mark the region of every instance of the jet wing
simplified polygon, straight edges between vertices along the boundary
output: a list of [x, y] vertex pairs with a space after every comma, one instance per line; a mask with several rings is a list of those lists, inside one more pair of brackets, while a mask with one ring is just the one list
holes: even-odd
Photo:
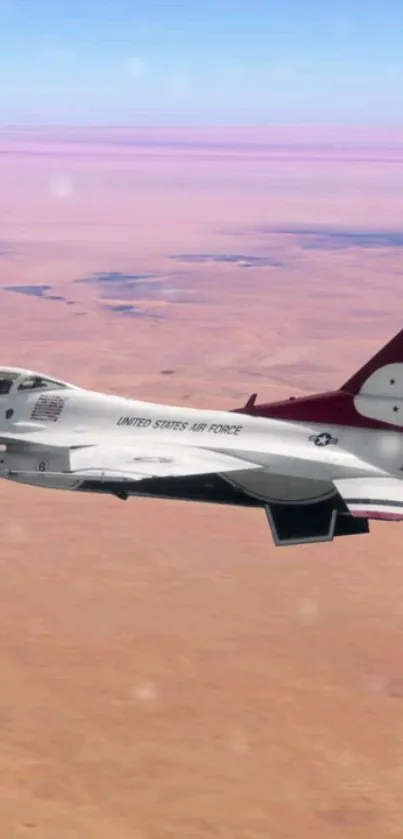
[[335, 480], [334, 485], [353, 517], [362, 517], [372, 519], [403, 520], [403, 481], [396, 478], [386, 477], [376, 477], [354, 478]]
[[125, 481], [141, 480], [147, 478], [185, 476], [243, 470], [249, 468], [261, 468], [254, 464], [232, 456], [190, 446], [154, 445], [148, 450], [142, 445], [137, 447], [119, 448], [96, 446], [70, 451], [70, 471], [78, 477], [120, 480]]
[[119, 447], [100, 445], [87, 446], [69, 450], [69, 468], [62, 473], [46, 469], [47, 477], [65, 474], [81, 479], [110, 480], [126, 482], [139, 481], [148, 478], [154, 478], [187, 476], [238, 471], [248, 469], [260, 469], [259, 465], [229, 455], [185, 445], [152, 444], [148, 449], [142, 444], [137, 446]]

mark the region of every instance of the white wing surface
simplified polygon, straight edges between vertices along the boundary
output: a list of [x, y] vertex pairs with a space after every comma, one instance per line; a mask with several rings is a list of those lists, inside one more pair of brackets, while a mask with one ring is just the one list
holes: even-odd
[[[62, 466], [56, 461], [50, 460], [49, 464], [43, 459], [42, 475], [46, 479], [70, 476], [79, 480], [93, 479], [97, 480], [130, 482], [153, 478], [173, 477], [232, 472], [250, 469], [258, 469], [262, 467], [246, 460], [221, 453], [189, 446], [165, 444], [155, 444], [146, 448], [143, 443], [137, 446], [123, 447], [100, 445], [80, 447], [68, 451], [68, 461]], [[9, 473], [16, 477], [38, 475], [38, 469], [25, 467], [23, 454]], [[37, 454], [36, 458], [40, 461], [45, 455]]]
[[261, 467], [238, 458], [208, 450], [187, 446], [157, 445], [147, 448], [143, 445], [120, 448], [100, 446], [93, 446], [70, 451], [70, 471], [77, 477], [128, 481], [141, 480], [148, 478], [185, 476], [243, 470], [250, 468], [256, 469]]

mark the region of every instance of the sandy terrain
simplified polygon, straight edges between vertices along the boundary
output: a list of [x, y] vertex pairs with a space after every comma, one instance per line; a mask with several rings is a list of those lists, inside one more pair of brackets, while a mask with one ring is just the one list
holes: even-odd
[[[403, 638], [402, 527], [374, 524], [370, 536], [299, 549], [274, 549], [263, 513], [143, 500], [126, 502], [0, 484], [2, 524], [0, 631], [0, 836], [63, 839], [309, 839], [401, 837], [403, 820], [403, 671], [400, 647]], [[400, 302], [402, 280], [403, 134], [317, 133], [312, 130], [132, 132], [125, 130], [0, 133], [0, 323], [1, 363], [35, 368], [88, 386], [173, 403], [236, 407], [255, 389], [262, 400], [337, 386], [403, 324]]]

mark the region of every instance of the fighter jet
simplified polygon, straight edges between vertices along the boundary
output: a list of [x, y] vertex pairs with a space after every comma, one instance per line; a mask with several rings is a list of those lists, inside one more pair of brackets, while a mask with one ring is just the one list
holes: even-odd
[[263, 508], [276, 546], [332, 541], [336, 537], [369, 533], [370, 519], [398, 520], [403, 518], [403, 329], [338, 390], [260, 405], [254, 393], [242, 408], [221, 411], [163, 405], [93, 391], [28, 370], [14, 368], [0, 369], [0, 477], [39, 487], [95, 493], [108, 493], [120, 499], [141, 496]]

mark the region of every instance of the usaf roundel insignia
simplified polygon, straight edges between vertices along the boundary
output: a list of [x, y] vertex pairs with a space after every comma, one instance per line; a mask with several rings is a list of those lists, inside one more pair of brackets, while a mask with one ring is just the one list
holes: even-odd
[[334, 437], [328, 432], [323, 432], [319, 434], [309, 436], [309, 441], [313, 442], [316, 446], [320, 446], [322, 447], [327, 446], [331, 444], [336, 445], [338, 442], [338, 438]]

